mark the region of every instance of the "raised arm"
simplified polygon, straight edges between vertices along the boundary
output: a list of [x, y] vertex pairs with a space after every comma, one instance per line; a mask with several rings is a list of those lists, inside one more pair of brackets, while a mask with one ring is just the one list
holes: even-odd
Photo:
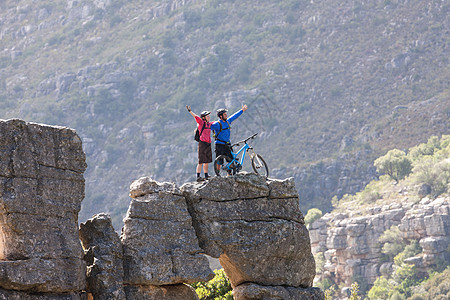
[[247, 110], [247, 105], [243, 105], [241, 110], [238, 111], [228, 118], [229, 123], [233, 122], [236, 119], [245, 111]]
[[196, 116], [196, 114], [192, 112], [191, 107], [187, 105], [186, 104], [186, 108], [191, 115], [195, 118]]

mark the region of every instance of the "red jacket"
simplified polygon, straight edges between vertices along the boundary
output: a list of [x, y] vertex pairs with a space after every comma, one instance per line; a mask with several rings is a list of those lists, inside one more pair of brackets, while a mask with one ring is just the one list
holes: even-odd
[[198, 124], [198, 129], [200, 133], [201, 131], [200, 141], [211, 143], [211, 126], [212, 122], [206, 122], [206, 124], [202, 133], [202, 129], [205, 122], [201, 117], [197, 116], [195, 116], [195, 119]]

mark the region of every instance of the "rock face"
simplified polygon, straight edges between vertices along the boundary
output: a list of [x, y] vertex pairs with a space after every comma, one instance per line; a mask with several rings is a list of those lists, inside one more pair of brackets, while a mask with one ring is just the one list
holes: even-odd
[[291, 287], [279, 286], [263, 286], [251, 283], [245, 283], [235, 288], [233, 294], [235, 299], [247, 300], [266, 299], [293, 299], [316, 300], [320, 300], [324, 299], [324, 294], [320, 289], [314, 288], [310, 288], [300, 289]]
[[45, 294], [49, 293], [57, 300], [60, 293], [63, 300], [68, 294], [75, 295], [73, 299], [78, 299], [80, 291], [84, 290], [86, 284], [85, 271], [86, 266], [83, 260], [83, 252], [78, 236], [78, 214], [84, 195], [84, 182], [83, 173], [86, 168], [85, 156], [82, 150], [81, 140], [72, 129], [28, 123], [18, 120], [0, 120], [0, 271], [2, 275], [0, 281], [0, 294], [8, 298], [20, 297], [20, 299], [39, 299], [20, 291], [31, 291]]
[[222, 178], [216, 177], [199, 187], [195, 184], [186, 184], [181, 187], [187, 198], [200, 244], [208, 255], [218, 257], [234, 288], [247, 281], [261, 285], [286, 286], [307, 288], [311, 286], [315, 273], [315, 266], [313, 257], [311, 253], [308, 233], [304, 224], [303, 217], [298, 207], [298, 197], [292, 180], [280, 181], [267, 181], [262, 177], [254, 174], [240, 175], [232, 177]]
[[310, 233], [313, 253], [323, 253], [324, 259], [323, 272], [319, 276], [330, 278], [338, 284], [343, 284], [348, 286], [357, 278], [363, 279], [371, 286], [377, 277], [390, 272], [393, 262], [381, 262], [381, 246], [378, 241], [380, 236], [392, 226], [398, 226], [404, 240], [418, 240], [424, 252], [410, 261], [421, 267], [427, 267], [435, 264], [442, 260], [446, 261], [450, 259], [447, 247], [450, 241], [450, 219], [449, 215], [450, 207], [450, 198], [439, 198], [435, 200], [425, 198], [416, 204], [406, 202], [396, 203], [379, 207], [370, 207], [368, 215], [356, 217], [345, 213], [327, 214], [311, 224]]
[[[148, 178], [142, 178], [132, 184], [130, 194], [133, 197], [124, 224], [121, 237], [124, 249], [124, 282], [131, 287], [127, 289], [128, 299], [133, 299], [130, 294], [139, 293], [148, 297], [155, 295], [153, 299], [157, 299], [158, 291], [155, 286], [165, 286], [166, 290], [183, 288], [167, 286], [213, 279], [213, 273], [210, 269], [206, 256], [200, 254], [202, 251], [199, 246], [185, 200], [180, 191], [173, 183], [158, 183]], [[141, 288], [131, 288], [135, 286]]]
[[209, 280], [213, 275], [203, 253], [219, 259], [235, 290], [234, 299], [323, 299], [324, 295], [319, 289], [311, 288], [315, 272], [314, 258], [311, 253], [309, 238], [298, 204], [298, 197], [293, 180], [267, 180], [263, 177], [252, 174], [240, 174], [232, 177], [222, 178], [216, 177], [202, 183], [188, 183], [179, 188], [174, 183], [159, 183], [146, 177], [133, 182], [130, 189], [131, 202], [126, 218], [121, 238], [124, 249], [124, 282], [127, 299], [180, 299], [183, 292], [183, 299], [196, 299], [196, 294], [182, 283]]
[[[324, 295], [319, 289], [311, 287], [315, 273], [315, 264], [311, 251], [310, 240], [299, 206], [299, 200], [293, 180], [268, 180], [255, 174], [242, 174], [224, 178], [216, 177], [202, 183], [188, 183], [179, 188], [173, 183], [160, 183], [145, 177], [133, 182], [130, 189], [131, 201], [120, 237], [114, 230], [109, 216], [101, 212], [78, 227], [78, 214], [84, 194], [84, 182], [83, 175], [86, 165], [80, 139], [74, 131], [66, 128], [41, 125], [16, 120], [0, 121], [0, 299], [72, 299], [134, 299], [174, 300], [179, 299], [198, 299], [194, 289], [187, 284], [199, 281], [208, 281], [214, 276], [205, 254], [218, 258], [230, 279], [236, 300], [267, 299], [323, 299]], [[428, 223], [437, 225], [431, 230], [437, 234], [442, 226], [442, 219], [430, 219]]]
[[118, 235], [113, 228], [110, 216], [102, 213], [94, 216], [90, 220], [80, 224], [80, 237], [83, 247], [86, 252], [85, 258], [88, 264], [87, 273], [87, 291], [91, 293], [96, 300], [107, 299], [114, 299], [119, 300], [126, 299], [123, 283], [123, 250], [121, 242]]

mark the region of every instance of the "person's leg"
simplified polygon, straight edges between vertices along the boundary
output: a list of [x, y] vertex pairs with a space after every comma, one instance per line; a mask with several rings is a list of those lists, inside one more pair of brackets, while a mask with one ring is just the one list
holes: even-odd
[[[229, 160], [226, 161], [229, 162], [231, 161], [233, 156], [232, 157], [231, 148], [229, 145], [225, 145], [224, 150], [226, 156], [231, 160], [227, 161]], [[228, 176], [231, 175], [231, 170], [228, 170]]]
[[208, 163], [204, 163], [203, 165], [203, 169], [205, 177], [206, 178], [210, 177], [209, 176], [208, 171]]
[[201, 171], [202, 166], [203, 165], [199, 163], [196, 168], [197, 181], [200, 177]]
[[[223, 153], [223, 145], [219, 144], [215, 144], [215, 150], [216, 158], [223, 154], [222, 151]], [[222, 161], [218, 161], [218, 164], [214, 167], [216, 167], [218, 171], [223, 163], [223, 159]]]
[[205, 159], [203, 169], [205, 174], [205, 178], [208, 179], [209, 176], [208, 171], [209, 167], [209, 163], [211, 163], [213, 162], [212, 157], [212, 150], [211, 145], [212, 144], [208, 143], [205, 148]]
[[200, 181], [201, 179], [200, 175], [201, 175], [202, 164], [201, 162], [202, 158], [201, 151], [202, 151], [200, 143], [198, 145], [198, 163], [196, 169], [196, 177], [197, 181]]

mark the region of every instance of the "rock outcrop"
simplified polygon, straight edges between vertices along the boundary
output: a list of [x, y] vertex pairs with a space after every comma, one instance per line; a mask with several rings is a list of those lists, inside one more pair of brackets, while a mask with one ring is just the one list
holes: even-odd
[[324, 298], [320, 290], [311, 288], [315, 272], [315, 266], [310, 247], [309, 237], [298, 204], [298, 197], [293, 180], [267, 180], [263, 177], [253, 174], [240, 174], [236, 176], [223, 178], [215, 177], [204, 183], [188, 183], [178, 188], [174, 183], [158, 183], [146, 177], [140, 179], [131, 184], [130, 195], [132, 199], [121, 238], [124, 248], [124, 258], [125, 280], [127, 294], [147, 292], [147, 297], [159, 287], [171, 290], [170, 284], [179, 284], [173, 288], [180, 289], [180, 284], [208, 280], [213, 276], [203, 253], [219, 259], [236, 291], [235, 299], [261, 299], [259, 295], [281, 299], [285, 296], [289, 298], [293, 295], [298, 295], [297, 299], [312, 299], [313, 295]]
[[[178, 188], [174, 183], [159, 183], [145, 176], [132, 183], [130, 190], [131, 201], [120, 239], [123, 247], [123, 280], [109, 286], [123, 286], [126, 299], [199, 299], [193, 289], [185, 283], [210, 280], [213, 276], [205, 254], [219, 259], [234, 288], [234, 298], [239, 300], [264, 299], [324, 299], [323, 291], [311, 287], [315, 274], [315, 264], [311, 251], [309, 238], [298, 203], [298, 197], [293, 180], [269, 180], [254, 174], [241, 174], [224, 178], [215, 177], [204, 183], [187, 183]], [[118, 269], [110, 266], [102, 268], [107, 258], [118, 257], [98, 250], [97, 247], [114, 248], [102, 240], [111, 241], [104, 236], [114, 235], [110, 229], [105, 230], [104, 215], [98, 215], [81, 226], [81, 236], [88, 253], [93, 253], [93, 258], [87, 255], [91, 270], [105, 271], [87, 273], [94, 276], [93, 282], [104, 282], [100, 284], [88, 284], [89, 292], [101, 299], [107, 299], [98, 288], [105, 290], [104, 278], [114, 278], [108, 272], [114, 273]], [[95, 240], [85, 242], [87, 236], [98, 236]], [[108, 218], [108, 228], [112, 228]], [[96, 232], [109, 232], [101, 235]]]
[[94, 299], [109, 299], [122, 300], [126, 299], [123, 283], [124, 272], [123, 269], [123, 248], [121, 242], [117, 233], [115, 232], [109, 215], [102, 213], [94, 216], [91, 219], [80, 225], [80, 237], [85, 253], [85, 259], [87, 263], [87, 290], [93, 294]]
[[254, 174], [245, 173], [226, 178], [216, 177], [201, 183], [187, 183], [180, 187], [173, 183], [159, 183], [147, 177], [134, 181], [130, 189], [131, 201], [120, 237], [114, 230], [109, 215], [101, 213], [78, 226], [78, 214], [84, 194], [84, 182], [83, 175], [86, 165], [80, 139], [72, 129], [28, 123], [17, 120], [0, 121], [0, 299], [72, 299], [156, 299], [161, 300], [198, 299], [194, 289], [187, 284], [212, 279], [213, 274], [205, 254], [219, 259], [234, 288], [234, 298], [238, 300], [275, 299], [324, 299], [322, 291], [311, 286], [316, 272], [309, 237], [299, 206], [299, 200], [293, 179], [273, 180]]
[[[47, 299], [81, 299], [81, 292], [85, 289], [86, 281], [82, 247], [78, 237], [78, 214], [84, 195], [84, 182], [83, 173], [86, 168], [85, 156], [82, 150], [81, 140], [73, 130], [61, 127], [39, 125], [18, 120], [0, 120], [0, 274], [0, 294], [2, 298], [41, 299], [49, 295]], [[30, 292], [41, 294], [34, 297]]]
[[311, 253], [308, 233], [304, 224], [303, 217], [298, 206], [298, 196], [292, 179], [283, 181], [269, 180], [255, 174], [239, 175], [232, 177], [223, 178], [215, 177], [203, 185], [191, 184], [184, 184], [181, 189], [186, 197], [200, 244], [206, 254], [219, 259], [234, 288], [244, 283], [252, 283], [264, 286], [288, 286], [296, 288], [306, 288], [312, 286], [312, 281], [315, 275], [315, 266], [313, 257]]
[[159, 183], [147, 178], [141, 178], [132, 184], [130, 194], [133, 198], [125, 219], [121, 237], [124, 248], [124, 282], [128, 285], [127, 292], [149, 294], [153, 294], [157, 287], [163, 286], [166, 290], [170, 291], [174, 288], [181, 291], [179, 284], [210, 280], [214, 276], [209, 267], [207, 258], [199, 253], [203, 252], [198, 244], [198, 240], [192, 225], [192, 219], [188, 211], [186, 202], [178, 187], [172, 183]]
[[424, 251], [410, 261], [418, 267], [428, 267], [450, 259], [448, 249], [450, 238], [450, 199], [441, 197], [434, 200], [424, 198], [417, 204], [406, 201], [383, 206], [376, 206], [368, 208], [368, 214], [363, 216], [351, 216], [356, 212], [326, 214], [321, 218], [312, 223], [309, 230], [311, 239], [313, 253], [323, 253], [324, 257], [323, 272], [318, 276], [331, 279], [338, 284], [349, 286], [356, 278], [361, 279], [371, 285], [377, 277], [391, 272], [393, 263], [381, 260], [382, 254], [382, 245], [379, 241], [380, 236], [394, 225], [398, 227], [404, 240], [417, 240]]

